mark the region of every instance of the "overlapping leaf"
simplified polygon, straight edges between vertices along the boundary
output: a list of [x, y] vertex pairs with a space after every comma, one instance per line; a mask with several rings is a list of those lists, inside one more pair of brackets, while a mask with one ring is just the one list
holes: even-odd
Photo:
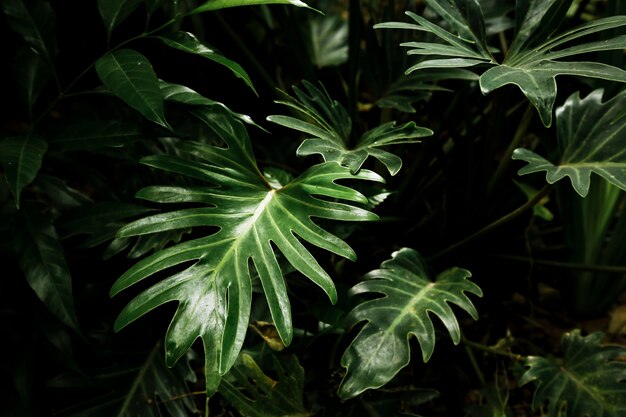
[[430, 32], [444, 43], [424, 42], [409, 42], [402, 45], [410, 48], [407, 54], [442, 57], [422, 61], [409, 68], [406, 73], [425, 68], [473, 67], [481, 64], [491, 67], [482, 73], [480, 80], [481, 91], [486, 94], [507, 84], [517, 85], [539, 112], [544, 125], [550, 126], [552, 122], [552, 111], [557, 92], [556, 75], [571, 75], [626, 82], [626, 71], [620, 68], [595, 62], [564, 62], [562, 58], [600, 51], [626, 49], [626, 34], [605, 40], [571, 44], [581, 38], [601, 32], [626, 26], [626, 16], [613, 16], [588, 22], [562, 33], [554, 34], [562, 23], [571, 1], [551, 0], [531, 0], [519, 3], [516, 9], [516, 35], [503, 60], [497, 62], [491, 53], [495, 50], [486, 43], [483, 14], [480, 1], [474, 0], [427, 0], [427, 4], [441, 16], [454, 33], [450, 32], [420, 16], [406, 12], [417, 24], [391, 22], [377, 25], [376, 28], [393, 28], [412, 29]]
[[43, 157], [47, 150], [47, 142], [37, 134], [31, 133], [24, 135], [15, 137], [11, 137], [0, 140], [0, 161], [4, 168], [4, 175], [10, 189], [16, 200], [16, 207], [20, 208], [20, 196], [23, 188], [32, 182], [35, 178], [41, 167]]
[[277, 416], [290, 417], [304, 417], [312, 415], [305, 408], [303, 404], [304, 371], [295, 356], [289, 356], [280, 361], [272, 356], [274, 367], [279, 379], [275, 380], [265, 374], [251, 356], [247, 354], [242, 354], [239, 363], [234, 366], [229, 374], [232, 379], [225, 379], [220, 386], [219, 393], [223, 396], [245, 417], [273, 417]]
[[602, 345], [603, 334], [598, 332], [583, 337], [578, 329], [564, 335], [562, 339], [563, 355], [562, 362], [534, 356], [529, 357], [526, 362], [527, 369], [518, 382], [522, 385], [532, 381], [536, 386], [532, 405], [535, 410], [548, 401], [547, 411], [549, 417], [565, 416], [570, 417], [620, 417], [626, 414], [626, 355], [626, 349], [621, 345]]
[[279, 251], [292, 266], [322, 288], [334, 303], [336, 299], [335, 284], [300, 240], [354, 260], [356, 255], [346, 243], [316, 225], [311, 218], [316, 217], [336, 220], [359, 221], [376, 219], [374, 214], [349, 204], [326, 200], [319, 197], [363, 203], [368, 200], [355, 190], [335, 183], [342, 179], [383, 180], [374, 173], [363, 170], [356, 176], [336, 163], [326, 163], [314, 166], [281, 188], [272, 188], [258, 170], [247, 134], [242, 124], [231, 117], [226, 110], [217, 107], [210, 112], [195, 112], [228, 146], [223, 148], [192, 142], [181, 143], [181, 149], [194, 158], [185, 158], [163, 155], [147, 157], [142, 162], [147, 165], [207, 182], [213, 186], [178, 187], [164, 186], [149, 187], [140, 191], [137, 197], [160, 203], [193, 203], [207, 205], [154, 215], [134, 222], [122, 228], [117, 236], [124, 237], [202, 226], [209, 226], [220, 229], [205, 236], [164, 249], [139, 262], [118, 279], [111, 291], [113, 295], [154, 274], [178, 265], [183, 267], [142, 293], [127, 305], [116, 322], [118, 330], [160, 305], [172, 301], [180, 303], [165, 338], [167, 364], [172, 364], [185, 353], [197, 338], [202, 338], [205, 352], [206, 389], [209, 395], [215, 392], [222, 376], [229, 370], [238, 355], [248, 327], [251, 299], [250, 260], [259, 276], [273, 319], [282, 341], [288, 346], [292, 338], [290, 306], [284, 279], [274, 252]]
[[577, 92], [570, 96], [562, 107], [557, 109], [557, 130], [561, 159], [557, 164], [553, 164], [543, 157], [528, 149], [516, 149], [513, 154], [513, 159], [525, 160], [529, 164], [519, 171], [520, 175], [543, 171], [546, 171], [546, 182], [553, 183], [567, 176], [577, 193], [585, 197], [589, 190], [592, 172], [598, 175], [607, 181], [626, 191], [626, 90], [606, 102], [602, 102], [603, 90], [599, 89], [594, 91], [582, 100]]
[[307, 93], [294, 86], [295, 97], [290, 97], [285, 101], [277, 101], [295, 110], [300, 114], [301, 119], [289, 116], [275, 115], [267, 117], [269, 121], [315, 136], [304, 140], [298, 149], [297, 154], [301, 156], [320, 154], [326, 162], [334, 161], [350, 168], [351, 172], [357, 172], [369, 156], [376, 158], [386, 166], [391, 175], [395, 175], [400, 169], [403, 161], [397, 156], [380, 148], [384, 146], [411, 143], [419, 143], [418, 138], [433, 135], [431, 130], [417, 126], [412, 122], [399, 126], [392, 122], [385, 123], [363, 134], [355, 147], [350, 148], [348, 144], [352, 126], [350, 117], [344, 107], [338, 102], [330, 97], [322, 84], [319, 89], [309, 82], [303, 81]]
[[351, 289], [352, 294], [372, 293], [382, 294], [382, 297], [363, 302], [350, 312], [347, 321], [351, 327], [366, 320], [365, 325], [344, 353], [340, 363], [348, 370], [339, 390], [341, 398], [351, 398], [368, 389], [379, 388], [391, 380], [410, 360], [409, 338], [414, 335], [420, 344], [423, 360], [428, 361], [433, 353], [435, 344], [435, 332], [429, 312], [439, 317], [449, 332], [455, 344], [459, 343], [461, 337], [459, 324], [449, 302], [456, 305], [469, 313], [474, 319], [478, 319], [478, 313], [466, 293], [482, 296], [482, 291], [476, 284], [468, 280], [471, 275], [469, 271], [457, 268], [448, 269], [439, 275], [435, 281], [430, 280], [423, 261], [415, 250], [404, 248], [392, 254], [392, 259], [383, 262], [380, 269], [368, 273], [363, 281]]

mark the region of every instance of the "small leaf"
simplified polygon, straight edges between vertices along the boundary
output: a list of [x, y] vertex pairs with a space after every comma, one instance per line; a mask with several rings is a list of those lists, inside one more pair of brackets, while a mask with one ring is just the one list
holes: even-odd
[[128, 49], [121, 49], [107, 54], [96, 61], [96, 72], [107, 89], [150, 120], [155, 122], [166, 128], [171, 129], [165, 120], [163, 100], [160, 90], [159, 83], [150, 63], [146, 57], [136, 51]]
[[249, 76], [243, 68], [237, 63], [225, 57], [213, 48], [199, 41], [192, 33], [179, 31], [175, 33], [159, 37], [165, 44], [173, 48], [189, 53], [197, 55], [215, 62], [228, 68], [236, 76], [242, 79], [256, 94], [256, 91]]
[[[277, 374], [279, 380], [274, 380], [263, 373], [252, 357], [244, 353], [220, 386], [219, 393], [245, 417], [273, 417], [277, 416], [292, 417], [306, 417], [311, 415], [303, 406], [304, 370], [294, 355], [288, 356], [283, 359], [279, 360], [272, 356], [274, 370]], [[232, 377], [231, 381], [228, 376]]]
[[111, 32], [131, 14], [142, 2], [142, 0], [97, 0], [98, 8], [106, 29], [108, 36], [110, 37]]
[[21, 211], [13, 228], [14, 245], [20, 266], [30, 286], [45, 305], [58, 319], [78, 332], [80, 331], [74, 305], [70, 272], [60, 243], [53, 225], [40, 213], [30, 209]]
[[546, 181], [551, 184], [567, 176], [578, 194], [585, 198], [589, 190], [591, 173], [595, 173], [622, 190], [626, 190], [626, 148], [623, 143], [626, 132], [626, 90], [602, 104], [603, 90], [599, 89], [594, 91], [582, 100], [577, 92], [570, 96], [564, 105], [557, 110], [557, 132], [561, 156], [560, 161], [555, 165], [534, 152], [524, 149], [515, 149], [512, 158], [525, 161], [529, 164], [519, 171], [520, 175], [543, 171], [546, 171]]
[[195, 14], [208, 11], [220, 10], [220, 9], [245, 6], [272, 4], [288, 4], [299, 7], [311, 8], [307, 4], [300, 0], [208, 0], [187, 14]]
[[20, 204], [20, 196], [23, 188], [32, 182], [35, 178], [41, 166], [43, 157], [47, 150], [47, 143], [38, 135], [33, 133], [16, 137], [11, 137], [0, 140], [0, 161], [3, 165], [5, 178], [16, 201], [16, 206], [19, 210]]
[[565, 406], [568, 417], [620, 417], [626, 414], [626, 361], [626, 348], [618, 345], [601, 345], [604, 335], [598, 332], [582, 337], [578, 329], [564, 335], [562, 339], [563, 359], [561, 363], [541, 357], [529, 356], [526, 361], [527, 370], [520, 378], [519, 384], [523, 385], [532, 381], [536, 386], [532, 406], [536, 411], [548, 400], [547, 410], [549, 417], [557, 417], [562, 415], [561, 411]]
[[453, 267], [440, 274], [434, 282], [429, 279], [424, 262], [415, 250], [404, 248], [392, 254], [392, 259], [383, 262], [380, 269], [372, 271], [365, 276], [363, 281], [352, 288], [351, 294], [374, 293], [384, 295], [379, 298], [362, 302], [350, 312], [346, 320], [351, 327], [363, 321], [367, 322], [342, 356], [341, 365], [348, 370], [337, 392], [341, 398], [346, 399], [356, 396], [368, 389], [379, 388], [391, 380], [410, 360], [409, 338], [414, 335], [420, 344], [423, 360], [428, 361], [433, 353], [435, 344], [435, 331], [429, 313], [438, 316], [450, 333], [453, 343], [458, 344], [461, 337], [459, 324], [449, 303], [455, 304], [470, 314], [474, 319], [478, 319], [478, 313], [465, 292], [482, 297], [482, 290], [467, 278], [471, 276], [469, 271]]

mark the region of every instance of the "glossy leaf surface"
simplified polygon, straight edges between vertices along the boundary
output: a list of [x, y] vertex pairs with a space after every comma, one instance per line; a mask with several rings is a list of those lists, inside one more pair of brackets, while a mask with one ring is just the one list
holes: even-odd
[[169, 128], [164, 115], [164, 106], [158, 80], [150, 63], [146, 57], [136, 51], [128, 49], [121, 49], [106, 54], [96, 62], [96, 71], [106, 88], [130, 106], [136, 109], [146, 118], [165, 127]]
[[526, 361], [527, 369], [520, 379], [520, 386], [532, 381], [536, 387], [532, 405], [535, 410], [548, 401], [547, 409], [549, 417], [561, 416], [561, 410], [566, 407], [566, 417], [618, 417], [626, 414], [626, 364], [623, 360], [626, 355], [626, 348], [618, 345], [603, 345], [602, 340], [605, 336], [601, 333], [593, 333], [583, 338], [578, 329], [564, 335], [561, 342], [563, 353], [563, 363], [537, 356], [528, 357]]
[[383, 296], [372, 300], [362, 302], [350, 312], [346, 320], [351, 327], [365, 321], [365, 325], [342, 356], [341, 365], [348, 370], [339, 388], [339, 395], [344, 399], [353, 397], [368, 389], [379, 388], [391, 380], [410, 360], [409, 338], [414, 335], [420, 344], [423, 361], [428, 361], [433, 354], [435, 343], [435, 332], [430, 314], [437, 316], [447, 328], [454, 343], [458, 344], [461, 338], [460, 327], [450, 304], [454, 304], [467, 312], [476, 320], [478, 313], [466, 293], [482, 296], [482, 290], [467, 278], [471, 276], [469, 271], [454, 267], [443, 272], [433, 282], [429, 277], [424, 262], [415, 250], [404, 248], [392, 254], [392, 258], [382, 263], [380, 269], [372, 271], [365, 276], [363, 281], [352, 288], [351, 294], [375, 293]]
[[335, 220], [360, 221], [377, 219], [374, 214], [349, 204], [330, 201], [319, 197], [364, 203], [368, 200], [355, 190], [336, 184], [336, 180], [347, 179], [382, 180], [376, 174], [363, 170], [356, 177], [335, 162], [313, 166], [290, 183], [280, 188], [272, 188], [258, 170], [245, 128], [223, 109], [217, 108], [209, 112], [195, 112], [228, 147], [221, 148], [195, 142], [185, 142], [179, 147], [189, 158], [161, 155], [144, 158], [143, 163], [152, 167], [200, 180], [212, 185], [188, 187], [156, 186], [143, 189], [138, 194], [139, 198], [160, 203], [197, 203], [207, 206], [179, 210], [155, 215], [134, 222], [120, 229], [119, 238], [201, 226], [219, 227], [217, 232], [164, 249], [139, 262], [118, 279], [111, 291], [113, 295], [159, 271], [182, 264], [192, 262], [185, 269], [166, 278], [135, 298], [121, 313], [116, 323], [118, 330], [162, 304], [176, 300], [180, 304], [168, 331], [165, 342], [167, 364], [171, 365], [183, 355], [197, 338], [202, 338], [205, 352], [206, 389], [209, 395], [215, 392], [222, 376], [230, 369], [240, 350], [247, 330], [250, 312], [251, 290], [249, 262], [253, 262], [263, 287], [273, 320], [283, 342], [288, 346], [293, 334], [289, 301], [283, 276], [274, 251], [279, 250], [292, 266], [322, 288], [334, 303], [337, 296], [333, 281], [299, 239], [350, 259], [355, 259], [355, 254], [345, 242], [316, 225], [311, 218], [316, 217]]
[[295, 110], [300, 114], [301, 118], [278, 115], [268, 116], [268, 120], [283, 126], [314, 136], [304, 140], [296, 152], [300, 156], [320, 154], [326, 162], [337, 162], [347, 167], [354, 173], [358, 172], [369, 156], [376, 158], [386, 166], [391, 175], [395, 175], [400, 169], [403, 161], [397, 156], [380, 148], [385, 146], [419, 142], [418, 138], [432, 135], [432, 130], [417, 126], [413, 121], [397, 127], [394, 121], [383, 124], [363, 134], [354, 148], [347, 146], [351, 130], [351, 121], [345, 108], [338, 102], [330, 97], [324, 88], [320, 89], [308, 82], [303, 81], [307, 93], [294, 86], [295, 97], [289, 97], [289, 100], [277, 102]]
[[47, 143], [39, 136], [33, 133], [21, 136], [6, 138], [0, 141], [0, 161], [4, 168], [4, 175], [10, 189], [16, 200], [16, 207], [20, 208], [20, 196], [23, 188], [34, 180], [41, 166], [43, 157], [47, 150]]
[[532, 151], [525, 149], [516, 149], [513, 154], [513, 159], [524, 160], [529, 164], [519, 171], [519, 175], [545, 171], [547, 182], [551, 184], [568, 176], [577, 193], [584, 197], [588, 194], [591, 180], [591, 174], [595, 173], [621, 189], [626, 191], [626, 90], [606, 102], [602, 102], [603, 90], [595, 90], [582, 100], [577, 92], [569, 97], [563, 106], [557, 109], [557, 130], [560, 152], [560, 161], [555, 164]]
[[218, 392], [223, 396], [245, 417], [272, 417], [276, 416], [293, 417], [304, 417], [312, 415], [303, 407], [304, 370], [300, 365], [297, 358], [292, 355], [279, 360], [273, 357], [274, 369], [278, 378], [275, 380], [266, 375], [252, 357], [247, 354], [242, 354], [238, 364], [234, 366], [228, 376], [232, 378], [224, 378]]

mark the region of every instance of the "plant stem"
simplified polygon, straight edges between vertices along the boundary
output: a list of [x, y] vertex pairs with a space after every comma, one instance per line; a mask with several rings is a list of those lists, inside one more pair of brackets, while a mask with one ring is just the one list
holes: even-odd
[[462, 247], [495, 229], [515, 219], [525, 212], [533, 207], [538, 203], [553, 189], [554, 185], [552, 184], [546, 184], [534, 197], [521, 206], [467, 237], [453, 244], [428, 259], [431, 260], [439, 258]]
[[469, 340], [464, 337], [462, 340], [464, 344], [472, 348], [478, 349], [493, 354], [507, 357], [517, 361], [521, 361], [525, 359], [525, 357], [521, 355], [502, 350], [497, 348], [485, 345], [475, 342]]

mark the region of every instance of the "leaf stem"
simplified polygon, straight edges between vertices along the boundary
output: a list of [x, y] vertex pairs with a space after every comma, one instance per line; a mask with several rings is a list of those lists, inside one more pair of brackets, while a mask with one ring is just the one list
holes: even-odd
[[481, 237], [495, 229], [515, 219], [528, 210], [534, 207], [538, 203], [553, 189], [554, 185], [552, 184], [547, 184], [533, 197], [521, 206], [486, 226], [469, 236], [451, 245], [429, 258], [429, 260], [437, 259], [454, 251]]
[[503, 350], [490, 346], [475, 342], [469, 340], [465, 338], [462, 338], [462, 341], [465, 345], [475, 349], [481, 350], [489, 353], [497, 355], [504, 356], [517, 361], [521, 361], [525, 359], [525, 356], [513, 353]]

